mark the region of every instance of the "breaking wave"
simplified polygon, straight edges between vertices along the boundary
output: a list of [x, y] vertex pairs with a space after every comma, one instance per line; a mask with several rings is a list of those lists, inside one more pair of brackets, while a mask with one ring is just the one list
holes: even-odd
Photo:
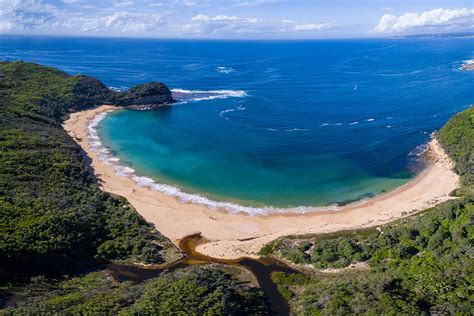
[[429, 143], [424, 143], [420, 145], [419, 145], [409, 152], [408, 155], [410, 157], [420, 157], [427, 153], [429, 150]]
[[247, 109], [241, 105], [237, 106], [238, 107], [222, 110], [219, 114], [219, 116], [223, 118], [228, 120], [229, 118], [224, 115], [227, 113], [229, 113], [237, 111], [243, 111]]
[[457, 69], [462, 70], [467, 70], [467, 69], [470, 65], [474, 65], [474, 59], [469, 59], [471, 60], [465, 60], [463, 61], [461, 66]]
[[234, 69], [232, 67], [228, 67], [220, 66], [218, 68], [217, 66], [217, 71], [224, 74], [228, 74], [234, 72]]
[[171, 91], [175, 100], [186, 103], [187, 102], [199, 101], [230, 98], [232, 97], [237, 98], [242, 98], [247, 96], [246, 91], [242, 90], [196, 90], [176, 89], [172, 89]]

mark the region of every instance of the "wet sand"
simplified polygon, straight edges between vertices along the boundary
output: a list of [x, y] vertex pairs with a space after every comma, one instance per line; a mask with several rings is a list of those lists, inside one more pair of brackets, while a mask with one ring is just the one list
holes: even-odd
[[127, 198], [141, 216], [151, 223], [164, 235], [177, 245], [182, 238], [199, 232], [208, 241], [197, 246], [196, 250], [203, 254], [217, 258], [233, 259], [245, 256], [257, 257], [261, 247], [270, 241], [286, 235], [323, 233], [381, 225], [412, 214], [451, 198], [448, 194], [459, 186], [459, 178], [452, 168], [452, 163], [436, 140], [431, 140], [429, 152], [432, 162], [424, 171], [407, 184], [389, 192], [364, 201], [349, 204], [336, 211], [332, 210], [325, 211], [320, 209], [304, 214], [279, 214], [263, 216], [251, 216], [244, 214], [231, 214], [225, 211], [218, 211], [199, 205], [184, 203], [175, 198], [139, 185], [130, 178], [117, 175], [112, 166], [100, 161], [88, 142], [88, 124], [95, 116], [106, 111], [118, 108], [105, 105], [93, 109], [74, 113], [64, 122], [63, 127], [83, 149], [91, 159], [92, 168], [99, 179], [103, 190]]

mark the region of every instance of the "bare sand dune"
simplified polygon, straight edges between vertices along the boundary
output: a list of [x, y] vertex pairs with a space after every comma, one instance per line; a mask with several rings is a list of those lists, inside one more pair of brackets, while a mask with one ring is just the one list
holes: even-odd
[[404, 217], [451, 198], [448, 194], [459, 186], [459, 178], [452, 168], [452, 163], [435, 139], [430, 142], [431, 165], [409, 183], [392, 191], [362, 202], [350, 204], [337, 211], [316, 211], [301, 215], [289, 215], [252, 216], [241, 214], [230, 214], [224, 211], [215, 211], [199, 205], [185, 204], [174, 198], [138, 185], [130, 178], [117, 175], [112, 167], [99, 160], [96, 153], [90, 150], [90, 145], [87, 140], [88, 136], [88, 124], [98, 114], [116, 108], [111, 106], [102, 106], [94, 109], [71, 114], [70, 118], [63, 125], [65, 129], [77, 142], [92, 159], [92, 166], [101, 183], [103, 190], [125, 197], [146, 220], [154, 224], [158, 230], [176, 244], [185, 236], [199, 232], [210, 241], [199, 246], [197, 250], [212, 257], [231, 258], [246, 256], [257, 256], [259, 250], [264, 244], [281, 236], [286, 235], [331, 232], [380, 225]]

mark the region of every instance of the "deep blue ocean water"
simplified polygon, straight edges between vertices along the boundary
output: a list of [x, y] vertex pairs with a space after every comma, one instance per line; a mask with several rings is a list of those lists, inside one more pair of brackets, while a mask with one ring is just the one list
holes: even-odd
[[242, 205], [287, 207], [304, 206], [321, 206], [368, 197], [400, 186], [414, 176], [417, 156], [433, 131], [437, 130], [455, 113], [474, 103], [474, 73], [460, 70], [463, 60], [474, 59], [474, 39], [402, 39], [246, 42], [242, 41], [171, 41], [126, 39], [44, 38], [4, 37], [0, 40], [0, 58], [8, 60], [23, 59], [57, 67], [70, 73], [81, 73], [97, 77], [110, 87], [121, 89], [152, 80], [166, 83], [180, 100], [174, 107], [150, 111], [121, 110], [108, 115], [97, 127], [101, 140], [124, 165], [134, 169], [137, 175], [153, 178], [157, 182], [179, 187], [184, 192], [201, 195], [213, 200], [234, 202]]

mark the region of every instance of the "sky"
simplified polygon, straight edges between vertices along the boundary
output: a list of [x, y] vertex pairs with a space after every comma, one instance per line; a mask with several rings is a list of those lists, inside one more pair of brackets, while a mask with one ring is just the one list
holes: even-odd
[[474, 0], [331, 0], [327, 1], [315, 0], [123, 0], [105, 0], [101, 1], [81, 0], [0, 0], [0, 34], [31, 35], [134, 37], [167, 38], [226, 39], [296, 39], [380, 37], [426, 33], [467, 32], [474, 32]]

